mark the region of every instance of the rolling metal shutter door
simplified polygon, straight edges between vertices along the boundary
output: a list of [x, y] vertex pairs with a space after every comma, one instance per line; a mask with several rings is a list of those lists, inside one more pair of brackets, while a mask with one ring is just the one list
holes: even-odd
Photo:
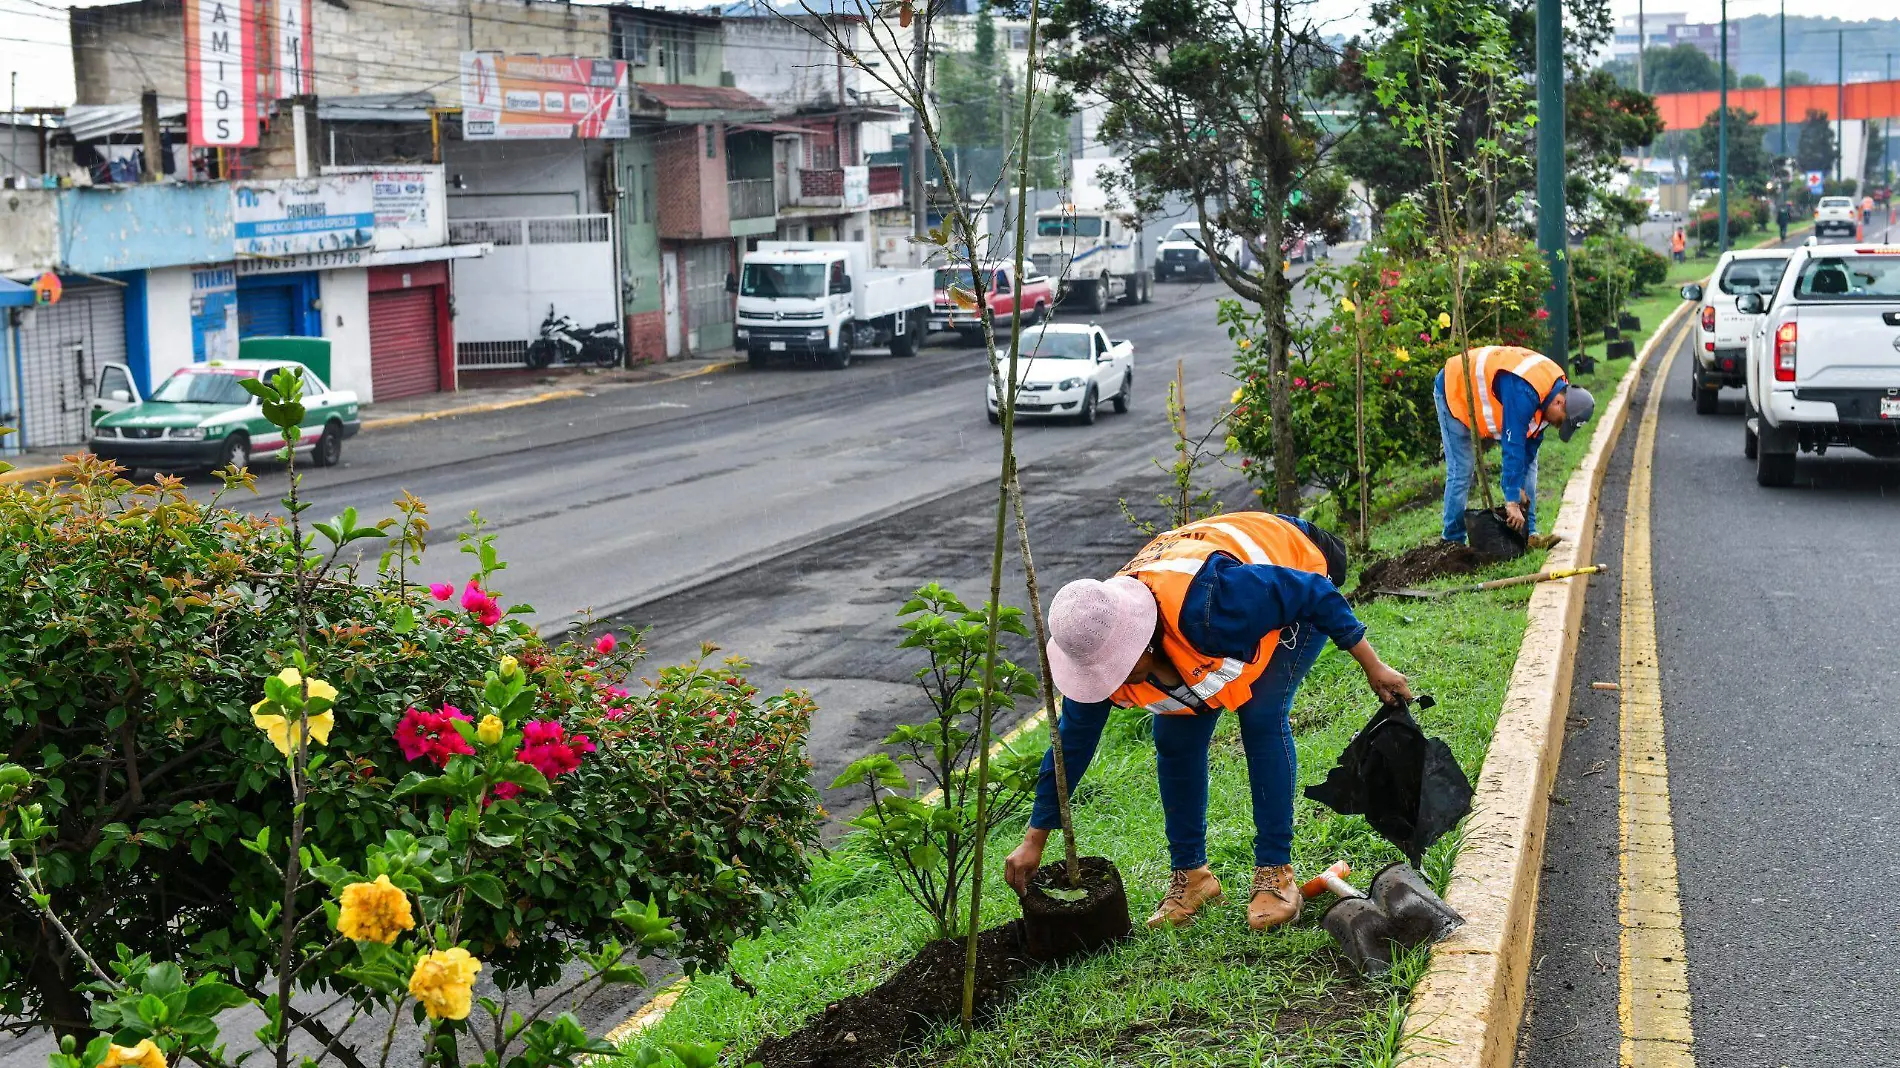
[[59, 303], [34, 309], [31, 323], [20, 330], [22, 408], [20, 444], [31, 447], [83, 445], [89, 424], [89, 401], [102, 364], [127, 362], [124, 296], [118, 286], [67, 287]]
[[439, 387], [436, 286], [371, 293], [369, 319], [373, 399], [378, 402], [437, 391]]
[[289, 285], [240, 288], [238, 294], [240, 338], [262, 336], [266, 337], [291, 336], [297, 332], [293, 328], [296, 287]]

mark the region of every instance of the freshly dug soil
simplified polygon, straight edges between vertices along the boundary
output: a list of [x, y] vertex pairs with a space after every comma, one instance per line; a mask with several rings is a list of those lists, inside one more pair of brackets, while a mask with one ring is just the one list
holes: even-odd
[[1435, 541], [1411, 549], [1397, 556], [1378, 560], [1364, 569], [1352, 597], [1356, 601], [1371, 600], [1377, 590], [1408, 587], [1439, 577], [1468, 575], [1482, 567], [1488, 560], [1465, 545], [1449, 542]]
[[1073, 902], [1050, 896], [1044, 891], [1069, 889], [1066, 864], [1060, 861], [1046, 865], [1031, 877], [1026, 894], [1021, 899], [1025, 952], [1038, 962], [1051, 962], [1104, 947], [1131, 934], [1131, 923], [1126, 893], [1117, 867], [1105, 857], [1080, 857], [1081, 888], [1087, 895]]
[[[966, 948], [963, 939], [943, 939], [928, 944], [913, 959], [876, 988], [829, 1005], [824, 1012], [788, 1034], [767, 1039], [738, 1063], [757, 1063], [764, 1068], [883, 1068], [908, 1042], [933, 1024], [954, 1019], [960, 1014]], [[1029, 964], [1023, 951], [1021, 921], [1011, 921], [979, 935], [975, 1001], [979, 1013], [998, 1007], [1014, 981]]]

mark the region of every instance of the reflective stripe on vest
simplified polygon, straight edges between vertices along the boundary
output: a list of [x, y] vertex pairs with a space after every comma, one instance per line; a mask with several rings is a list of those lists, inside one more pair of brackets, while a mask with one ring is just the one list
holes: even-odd
[[[1489, 346], [1472, 349], [1469, 353], [1449, 359], [1443, 373], [1447, 409], [1460, 423], [1480, 433], [1483, 438], [1495, 440], [1502, 438], [1502, 403], [1495, 395], [1493, 383], [1498, 372], [1508, 372], [1530, 384], [1540, 400], [1548, 397], [1555, 384], [1565, 378], [1563, 370], [1556, 362], [1533, 350], [1514, 346]], [[1541, 405], [1532, 418], [1528, 436], [1537, 436], [1546, 426]], [[1471, 427], [1472, 408], [1468, 387], [1475, 387], [1480, 427]], [[1467, 356], [1471, 362], [1472, 377], [1468, 380], [1465, 366]]]
[[[1329, 573], [1324, 555], [1298, 526], [1277, 516], [1259, 512], [1226, 513], [1157, 535], [1120, 573], [1140, 579], [1155, 596], [1159, 610], [1162, 649], [1190, 692], [1210, 709], [1237, 709], [1251, 697], [1253, 684], [1265, 672], [1279, 640], [1279, 630], [1265, 635], [1250, 659], [1208, 656], [1188, 644], [1178, 625], [1188, 589], [1210, 555], [1221, 551], [1246, 564], [1275, 564], [1321, 575]], [[1111, 698], [1119, 706], [1144, 708], [1155, 714], [1192, 714], [1195, 710], [1153, 684], [1146, 682], [1123, 685]]]

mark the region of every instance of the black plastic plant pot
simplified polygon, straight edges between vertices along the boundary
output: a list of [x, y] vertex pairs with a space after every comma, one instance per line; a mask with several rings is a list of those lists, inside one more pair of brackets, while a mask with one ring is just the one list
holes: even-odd
[[1635, 352], [1633, 340], [1619, 340], [1610, 342], [1606, 347], [1606, 357], [1612, 359], [1624, 359], [1633, 358]]
[[1615, 326], [1606, 326], [1603, 330], [1603, 337], [1606, 342], [1615, 342], [1621, 338], [1621, 333], [1619, 328]]
[[1577, 375], [1588, 375], [1594, 373], [1596, 366], [1596, 359], [1584, 353], [1571, 358], [1571, 368]]
[[1124, 885], [1117, 867], [1104, 857], [1080, 857], [1081, 894], [1073, 901], [1065, 863], [1060, 861], [1043, 866], [1030, 879], [1027, 892], [1020, 898], [1023, 914], [1023, 946], [1026, 956], [1043, 964], [1099, 950], [1131, 935], [1132, 927]]
[[1639, 317], [1629, 313], [1623, 313], [1619, 315], [1618, 324], [1619, 328], [1626, 331], [1638, 331], [1643, 326]]
[[1469, 547], [1477, 554], [1491, 560], [1508, 560], [1521, 556], [1527, 551], [1528, 543], [1526, 535], [1514, 529], [1505, 519], [1501, 510], [1470, 509], [1465, 514]]

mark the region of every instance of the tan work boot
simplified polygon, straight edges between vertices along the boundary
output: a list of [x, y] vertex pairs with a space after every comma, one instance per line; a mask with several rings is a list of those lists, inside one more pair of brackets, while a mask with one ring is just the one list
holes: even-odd
[[1530, 535], [1527, 540], [1528, 549], [1550, 549], [1563, 540], [1561, 535], [1544, 533]]
[[1281, 925], [1297, 917], [1303, 905], [1303, 897], [1295, 882], [1291, 864], [1274, 867], [1256, 867], [1248, 907], [1248, 923], [1253, 930], [1262, 931]]
[[1202, 905], [1219, 901], [1223, 893], [1218, 880], [1206, 865], [1196, 869], [1172, 871], [1168, 891], [1153, 914], [1146, 920], [1146, 926], [1151, 929], [1166, 926], [1180, 926], [1189, 922]]

